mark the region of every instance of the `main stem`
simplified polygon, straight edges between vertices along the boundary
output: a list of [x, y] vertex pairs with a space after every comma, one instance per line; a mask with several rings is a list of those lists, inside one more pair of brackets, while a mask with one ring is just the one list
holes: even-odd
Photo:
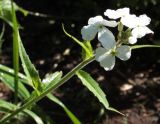
[[13, 66], [15, 75], [14, 78], [14, 85], [15, 91], [14, 96], [15, 102], [17, 105], [18, 99], [18, 78], [19, 64], [19, 57], [18, 50], [19, 52], [18, 47], [18, 26], [16, 18], [15, 9], [14, 10], [13, 0], [11, 0], [12, 13], [12, 17], [13, 27], [12, 26], [13, 30]]
[[9, 120], [20, 112], [21, 112], [25, 109], [30, 106], [34, 103], [35, 103], [44, 97], [53, 90], [54, 90], [59, 87], [67, 81], [72, 77], [76, 74], [75, 73], [87, 65], [94, 60], [94, 57], [91, 58], [87, 60], [83, 61], [72, 70], [68, 73], [55, 85], [51, 87], [47, 90], [43, 92], [40, 96], [34, 98], [29, 101], [21, 107], [16, 110], [10, 114], [6, 115], [5, 117], [0, 120], [0, 124], [4, 124], [7, 120]]

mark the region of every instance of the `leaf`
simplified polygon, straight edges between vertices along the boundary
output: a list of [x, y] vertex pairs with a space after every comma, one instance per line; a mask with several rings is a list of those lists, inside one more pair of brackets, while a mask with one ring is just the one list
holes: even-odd
[[[11, 103], [7, 102], [3, 100], [0, 100], [0, 110], [2, 111], [3, 109], [3, 112], [8, 113], [10, 111], [11, 112], [15, 110], [16, 107], [17, 109], [17, 106]], [[23, 114], [26, 114], [33, 118], [36, 123], [39, 124], [44, 124], [40, 117], [33, 112], [27, 109], [26, 108], [23, 112], [25, 113]]]
[[[2, 19], [6, 22], [11, 26], [13, 26], [12, 19], [12, 10], [11, 12], [12, 9], [11, 4], [11, 0], [0, 0], [0, 18]], [[14, 3], [13, 5], [15, 9], [16, 12], [18, 10], [18, 6]]]
[[62, 72], [60, 71], [56, 71], [58, 72], [55, 72], [51, 74], [46, 75], [46, 79], [45, 77], [42, 82], [44, 86], [43, 90], [47, 90], [48, 88], [54, 86], [52, 85], [56, 85], [54, 84], [60, 81], [62, 76]]
[[[77, 119], [76, 117], [63, 103], [57, 98], [51, 94], [49, 93], [47, 96], [49, 99], [57, 104], [62, 107], [67, 114], [74, 124], [81, 124], [79, 120], [78, 121], [78, 117]], [[43, 90], [47, 90], [48, 88], [53, 86], [54, 84], [55, 86], [55, 82], [59, 82], [60, 81], [62, 76], [62, 72], [56, 72], [52, 74], [48, 74], [45, 79], [44, 78], [42, 82], [44, 82], [42, 83], [46, 85], [46, 88]]]
[[[14, 70], [4, 65], [0, 64], [0, 72], [3, 73], [7, 74], [13, 77], [14, 77]], [[18, 73], [18, 78], [19, 76], [20, 81], [28, 85], [27, 81], [28, 83], [28, 81], [26, 76], [21, 73]]]
[[38, 92], [42, 92], [42, 85], [41, 80], [39, 76], [38, 72], [34, 66], [31, 62], [27, 54], [21, 41], [20, 36], [19, 37], [19, 53], [21, 60], [24, 71], [27, 76], [27, 78], [31, 86], [33, 86], [34, 89]]
[[111, 107], [110, 106], [106, 98], [106, 95], [105, 94], [101, 89], [98, 84], [87, 72], [81, 70], [77, 72], [77, 74], [78, 78], [82, 81], [83, 85], [87, 87], [98, 99], [105, 107], [107, 110], [110, 110], [118, 113], [122, 115], [125, 115], [123, 114], [117, 110]]
[[[12, 14], [11, 9], [12, 11], [11, 7], [12, 9], [11, 4], [11, 0], [0, 0], [0, 18], [10, 25], [12, 27], [13, 26], [12, 19]], [[28, 13], [28, 11], [23, 9], [24, 8], [19, 7], [14, 1], [13, 4], [15, 11], [19, 11], [23, 13], [25, 15], [29, 14]]]
[[[64, 110], [71, 119], [74, 124], [80, 124], [80, 122], [72, 112], [59, 100], [57, 98], [51, 94], [50, 94], [46, 96], [48, 97], [48, 98], [63, 108]], [[45, 88], [44, 89], [51, 86], [53, 82], [53, 81], [57, 81], [61, 79], [62, 73], [63, 72], [58, 72], [57, 70], [57, 72], [50, 74], [48, 74], [42, 82], [45, 84]], [[0, 64], [0, 74], [3, 73], [3, 74], [8, 76], [13, 79], [14, 75], [14, 70], [6, 66]], [[22, 82], [28, 85], [30, 84], [27, 84], [27, 80], [25, 76], [23, 74], [19, 73], [18, 75], [20, 79], [21, 81], [22, 79]], [[38, 96], [36, 92], [34, 90], [28, 99], [25, 99], [25, 103], [26, 102]], [[12, 87], [13, 83], [11, 80], [7, 85], [11, 85], [12, 86], [8, 86], [13, 89]], [[20, 92], [21, 92], [21, 88], [19, 88], [19, 92]], [[9, 111], [5, 109], [5, 111], [11, 112]], [[45, 114], [42, 116], [46, 116]], [[3, 83], [5, 79], [6, 80], [5, 78], [3, 81]], [[19, 93], [19, 95], [22, 94], [20, 93]], [[21, 84], [20, 82], [20, 84], [19, 87]], [[48, 121], [50, 120], [45, 120]], [[1, 74], [0, 76], [1, 78]], [[22, 98], [21, 96], [20, 98]]]
[[134, 49], [145, 48], [150, 48], [155, 47], [156, 48], [160, 48], [160, 45], [135, 45], [130, 47], [132, 48], [130, 49]]
[[81, 123], [78, 119], [66, 106], [57, 98], [51, 94], [48, 94], [47, 96], [49, 99], [57, 104], [62, 107], [67, 114], [74, 124], [81, 124]]
[[[12, 91], [15, 91], [14, 84], [14, 76], [8, 75], [10, 74], [0, 72], [0, 80], [4, 82], [3, 83], [7, 85]], [[24, 98], [24, 100], [30, 97], [30, 93], [29, 92], [21, 82], [19, 80], [18, 91], [18, 96], [23, 100]]]
[[87, 55], [88, 56], [92, 57], [93, 55], [93, 53], [91, 52], [94, 52], [89, 50], [91, 49], [87, 47], [84, 43], [80, 41], [76, 38], [68, 33], [65, 29], [63, 24], [62, 23], [62, 28], [64, 32], [67, 36], [73, 40], [79, 45], [83, 48]]
[[85, 50], [83, 48], [82, 50], [82, 54], [81, 52], [83, 60], [86, 60], [93, 56], [93, 49], [90, 41], [83, 41], [83, 44], [87, 47], [90, 52], [90, 54], [87, 54]]

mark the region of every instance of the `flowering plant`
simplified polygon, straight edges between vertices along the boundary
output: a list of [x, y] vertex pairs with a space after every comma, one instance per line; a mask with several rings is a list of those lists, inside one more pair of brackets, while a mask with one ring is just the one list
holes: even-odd
[[[8, 113], [0, 120], [0, 124], [4, 124], [14, 117], [17, 119], [21, 115], [26, 114], [30, 116], [34, 119], [37, 124], [51, 123], [50, 119], [44, 120], [39, 117], [41, 114], [41, 110], [39, 116], [33, 112], [31, 106], [35, 105], [36, 102], [40, 100], [45, 96], [54, 102], [61, 106], [68, 115], [74, 124], [81, 124], [78, 118], [59, 100], [50, 92], [59, 87], [66, 82], [75, 75], [82, 81], [82, 84], [90, 90], [104, 106], [108, 110], [116, 112], [124, 116], [124, 114], [113, 108], [110, 105], [106, 98], [106, 96], [96, 81], [92, 78], [90, 74], [82, 70], [88, 64], [95, 60], [99, 62], [102, 67], [107, 71], [112, 70], [115, 64], [115, 57], [116, 57], [124, 61], [128, 60], [131, 56], [131, 50], [133, 49], [147, 47], [160, 47], [156, 45], [134, 45], [137, 41], [138, 38], [141, 38], [147, 34], [154, 32], [147, 27], [151, 20], [148, 16], [144, 14], [137, 17], [136, 15], [130, 14], [129, 8], [123, 8], [115, 10], [107, 9], [103, 14], [112, 20], [106, 20], [100, 15], [93, 17], [88, 20], [88, 25], [84, 26], [81, 30], [82, 37], [83, 41], [78, 40], [78, 39], [71, 35], [64, 29], [64, 25], [62, 25], [63, 30], [66, 35], [72, 39], [79, 45], [82, 47], [82, 62], [74, 68], [64, 76], [62, 78], [62, 71], [57, 71], [46, 76], [42, 81], [36, 69], [29, 58], [21, 40], [18, 24], [15, 11], [21, 10], [26, 11], [16, 5], [13, 1], [7, 0], [1, 0], [0, 5], [2, 9], [0, 9], [0, 18], [6, 22], [12, 27], [13, 31], [13, 61], [14, 69], [10, 69], [10, 68], [0, 64], [0, 79], [12, 89], [15, 93], [15, 104], [10, 103], [0, 99], [0, 108], [2, 108], [4, 113]], [[98, 40], [102, 45], [94, 50], [93, 50], [91, 42], [95, 38], [98, 33]], [[108, 28], [117, 28], [118, 33], [117, 38]], [[19, 57], [21, 61], [23, 69], [25, 74], [19, 73]], [[32, 93], [24, 86], [26, 85], [32, 87]], [[10, 18], [3, 13], [8, 11]], [[18, 107], [17, 104], [19, 99], [21, 100]], [[1, 33], [0, 40], [3, 34]], [[45, 118], [50, 118], [44, 114], [46, 116]], [[19, 116], [15, 115], [19, 114]]]

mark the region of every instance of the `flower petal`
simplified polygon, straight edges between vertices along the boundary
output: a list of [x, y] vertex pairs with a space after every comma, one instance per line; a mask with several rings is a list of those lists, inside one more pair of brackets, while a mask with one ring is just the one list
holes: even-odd
[[99, 62], [103, 60], [105, 56], [105, 54], [110, 54], [106, 52], [108, 52], [105, 48], [101, 47], [98, 47], [95, 52], [95, 59]]
[[119, 24], [115, 21], [112, 21], [104, 20], [101, 22], [102, 25], [110, 27], [115, 27]]
[[85, 40], [90, 41], [94, 39], [98, 31], [98, 28], [96, 26], [92, 25], [86, 25], [88, 26], [84, 26], [81, 30], [82, 38]]
[[138, 27], [137, 26], [137, 19], [136, 15], [127, 15], [129, 16], [122, 17], [121, 20], [122, 24], [130, 28]]
[[130, 38], [129, 36], [129, 41], [127, 41], [131, 44], [135, 44], [137, 42], [137, 38], [133, 36], [131, 36]]
[[132, 30], [132, 36], [136, 37], [137, 38], [141, 38], [147, 34], [151, 33], [155, 33], [147, 27], [145, 26], [142, 27], [137, 27]]
[[88, 24], [91, 25], [92, 24], [96, 24], [103, 21], [103, 17], [99, 15], [98, 16], [92, 17], [88, 20]]
[[138, 17], [138, 20], [139, 26], [145, 26], [149, 24], [150, 24], [151, 19], [145, 14], [141, 15]]
[[126, 45], [123, 45], [118, 48], [117, 49], [117, 55], [116, 56], [122, 60], [126, 61], [127, 60], [131, 57], [131, 48], [130, 47]]
[[104, 15], [111, 19], [116, 19], [120, 18], [120, 17], [115, 10], [107, 9], [104, 13]]
[[115, 56], [112, 56], [109, 51], [107, 52], [104, 48], [100, 47], [96, 49], [95, 57], [98, 62], [100, 62], [100, 64], [106, 71], [111, 70], [112, 70], [115, 64]]
[[98, 33], [98, 40], [101, 42], [102, 46], [108, 50], [113, 48], [116, 44], [115, 38], [112, 32], [106, 28], [104, 27], [100, 29]]
[[101, 66], [107, 71], [112, 70], [115, 65], [115, 56], [113, 56], [109, 54], [107, 54], [109, 55], [105, 57], [100, 63]]
[[113, 19], [117, 19], [121, 17], [129, 15], [129, 10], [130, 12], [129, 8], [122, 8], [120, 9], [115, 10], [107, 9], [104, 13], [104, 15], [109, 17], [107, 18]]
[[117, 13], [121, 16], [119, 17], [123, 17], [129, 15], [130, 11], [130, 9], [126, 7], [124, 8], [117, 9]]

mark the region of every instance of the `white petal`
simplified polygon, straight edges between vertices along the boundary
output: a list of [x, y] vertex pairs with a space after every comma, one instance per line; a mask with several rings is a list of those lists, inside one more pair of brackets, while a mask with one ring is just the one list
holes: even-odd
[[125, 7], [126, 8], [117, 9], [117, 12], [120, 16], [121, 17], [129, 15], [130, 11], [130, 9]]
[[111, 31], [104, 27], [100, 30], [99, 29], [98, 36], [98, 40], [101, 42], [102, 46], [108, 50], [113, 48], [113, 46], [114, 48], [116, 44], [114, 35], [113, 34]]
[[132, 30], [132, 36], [139, 38], [141, 38], [147, 34], [152, 33], [154, 32], [147, 27], [145, 26], [143, 27], [137, 27]]
[[107, 17], [111, 19], [116, 19], [120, 18], [120, 17], [116, 11], [115, 10], [107, 9], [104, 13], [105, 16], [109, 16]]
[[122, 60], [126, 61], [127, 60], [131, 57], [131, 48], [130, 47], [126, 45], [123, 45], [118, 48], [117, 49], [117, 55], [116, 56]]
[[132, 28], [137, 27], [138, 23], [137, 25], [137, 17], [134, 15], [127, 15], [129, 16], [122, 17], [121, 20], [122, 24], [130, 28]]
[[88, 21], [89, 26], [91, 24], [95, 24], [99, 23], [103, 21], [103, 17], [98, 15], [99, 16], [91, 17]]
[[112, 21], [104, 20], [101, 22], [102, 25], [110, 27], [115, 27], [119, 24], [115, 21]]
[[130, 38], [129, 36], [129, 41], [127, 41], [131, 44], [135, 44], [137, 42], [137, 38], [133, 36], [131, 36]]
[[[102, 48], [102, 47], [98, 47], [95, 52], [95, 59], [99, 62], [102, 61], [105, 58], [105, 54], [109, 54], [109, 51], [106, 50], [105, 48]], [[107, 53], [108, 52], [108, 53]]]
[[115, 65], [115, 56], [112, 56], [111, 54], [107, 54], [109, 55], [105, 57], [100, 63], [101, 66], [107, 71], [112, 70]]
[[151, 19], [146, 15], [144, 13], [142, 16], [141, 14], [138, 18], [139, 26], [145, 26], [149, 24], [150, 24]]
[[106, 71], [111, 70], [112, 70], [115, 64], [115, 56], [112, 56], [109, 51], [107, 53], [106, 49], [105, 49], [101, 47], [97, 48], [95, 53], [95, 57], [98, 62], [100, 62], [100, 64]]
[[105, 16], [108, 16], [108, 18], [113, 19], [117, 19], [121, 17], [129, 15], [129, 8], [120, 8], [122, 9], [115, 10], [107, 9], [104, 13]]
[[92, 25], [86, 25], [88, 26], [84, 26], [81, 30], [82, 38], [85, 40], [90, 41], [94, 39], [98, 31], [98, 28], [96, 26]]

